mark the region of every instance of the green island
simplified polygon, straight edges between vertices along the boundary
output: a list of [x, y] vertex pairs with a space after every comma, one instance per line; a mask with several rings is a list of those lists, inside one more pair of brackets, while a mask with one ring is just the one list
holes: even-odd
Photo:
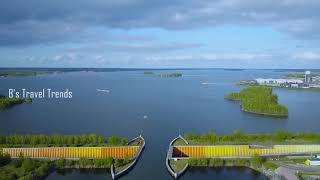
[[[0, 180], [13, 180], [17, 179], [22, 180], [26, 180], [43, 179], [53, 172], [68, 169], [95, 169], [99, 168], [104, 169], [110, 169], [113, 164], [117, 173], [129, 166], [132, 161], [130, 158], [116, 159], [110, 157], [102, 159], [95, 159], [81, 158], [77, 160], [75, 159], [37, 159], [25, 157], [11, 158], [9, 154], [6, 154], [0, 149]], [[20, 135], [15, 134], [11, 135], [0, 135], [0, 148], [36, 147], [91, 147], [100, 146], [98, 147], [107, 146], [126, 146], [128, 142], [126, 138], [115, 136], [111, 136], [107, 138], [94, 134], [70, 135], [61, 135], [57, 134], [49, 136], [43, 135]], [[129, 143], [130, 147], [141, 144], [141, 139], [137, 139]]]
[[0, 78], [1, 76], [4, 77], [20, 77], [33, 76], [46, 75], [50, 73], [49, 71], [45, 70], [33, 70], [29, 69], [31, 70], [24, 69], [18, 70], [20, 69], [7, 69], [5, 70], [0, 70]]
[[150, 71], [144, 71], [144, 74], [147, 75], [154, 75], [154, 72]]
[[241, 110], [246, 112], [263, 115], [270, 116], [287, 117], [288, 115], [288, 110], [285, 106], [281, 105], [278, 104], [278, 100], [277, 95], [272, 94], [272, 88], [266, 87], [249, 87], [247, 88], [242, 90], [238, 93], [231, 93], [225, 96], [225, 99], [228, 100], [235, 101], [239, 101], [240, 103]]
[[144, 71], [143, 73], [144, 75], [153, 76], [164, 78], [175, 78], [182, 77], [182, 73], [166, 73], [156, 74], [155, 72], [149, 71]]
[[170, 73], [168, 74], [159, 74], [158, 77], [165, 78], [173, 78], [182, 77], [182, 73]]
[[23, 99], [17, 98], [8, 98], [3, 95], [0, 95], [0, 110], [4, 110], [9, 109], [17, 105], [24, 103], [31, 103], [32, 101], [32, 99], [30, 98]]

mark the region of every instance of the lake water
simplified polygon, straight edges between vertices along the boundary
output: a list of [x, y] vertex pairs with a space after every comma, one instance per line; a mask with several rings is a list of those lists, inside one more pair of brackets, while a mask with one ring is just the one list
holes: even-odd
[[[24, 88], [34, 91], [50, 88], [59, 91], [67, 88], [73, 92], [73, 99], [35, 99], [33, 103], [17, 106], [7, 111], [0, 112], [0, 134], [15, 133], [40, 133], [51, 134], [55, 133], [66, 134], [95, 133], [100, 135], [109, 136], [114, 134], [132, 138], [142, 133], [147, 143], [141, 158], [133, 170], [121, 179], [147, 179], [162, 180], [171, 178], [165, 167], [165, 158], [169, 142], [179, 134], [189, 132], [202, 133], [212, 130], [220, 134], [229, 133], [236, 129], [240, 130], [245, 133], [266, 132], [272, 132], [280, 130], [319, 132], [319, 118], [320, 92], [316, 92], [278, 89], [273, 92], [278, 94], [280, 104], [286, 105], [289, 110], [289, 117], [284, 119], [265, 117], [241, 112], [238, 103], [224, 100], [224, 95], [234, 91], [239, 91], [242, 87], [235, 86], [234, 82], [239, 80], [257, 78], [279, 77], [285, 73], [281, 71], [267, 70], [250, 70], [236, 71], [217, 69], [211, 70], [194, 70], [154, 71], [158, 73], [183, 72], [183, 78], [161, 78], [154, 76], [143, 75], [143, 71], [95, 72], [74, 72], [35, 77], [18, 77], [0, 78], [0, 93], [8, 96], [8, 88], [20, 89]], [[221, 168], [217, 169], [196, 169], [187, 171], [181, 179], [187, 180], [192, 179], [265, 179], [267, 178], [249, 169], [229, 168]], [[64, 174], [52, 173], [47, 179], [110, 179], [108, 172], [88, 172], [84, 173], [77, 171]], [[110, 93], [97, 92], [97, 89], [109, 89]], [[209, 84], [203, 85], [203, 81]], [[149, 118], [144, 118], [145, 114]]]

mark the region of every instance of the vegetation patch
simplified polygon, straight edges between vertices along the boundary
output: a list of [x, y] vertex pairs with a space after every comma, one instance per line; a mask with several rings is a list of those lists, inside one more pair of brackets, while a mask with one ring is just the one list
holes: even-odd
[[26, 102], [27, 103], [31, 103], [32, 101], [32, 99], [30, 98], [23, 99], [17, 98], [8, 98], [3, 95], [0, 95], [0, 110], [4, 110], [9, 109], [15, 106]]
[[94, 134], [72, 135], [62, 135], [56, 134], [48, 136], [43, 134], [37, 135], [23, 135], [13, 134], [11, 135], [0, 135], [0, 147], [4, 148], [5, 147], [9, 148], [10, 147], [67, 147], [87, 147], [110, 146], [122, 146], [127, 145], [127, 139], [122, 137], [112, 136], [108, 137], [108, 138]]
[[188, 159], [188, 163], [190, 166], [199, 167], [220, 167], [224, 166], [233, 167], [251, 167], [258, 168], [262, 166], [264, 159], [258, 156], [255, 156], [250, 159], [251, 158], [232, 158], [228, 159], [216, 158], [190, 158]]
[[154, 75], [154, 72], [150, 71], [144, 71], [144, 74], [147, 75]]
[[278, 164], [277, 166], [274, 162], [267, 161], [263, 164], [264, 168], [268, 170], [269, 169], [274, 170], [278, 168]]
[[287, 117], [288, 115], [288, 110], [285, 106], [281, 105], [278, 104], [278, 100], [277, 95], [272, 94], [272, 88], [264, 87], [249, 87], [247, 88], [242, 90], [238, 93], [231, 93], [226, 96], [225, 97], [226, 100], [238, 101], [240, 102], [241, 110], [247, 112], [264, 115], [273, 116]]
[[34, 76], [43, 75], [47, 75], [49, 72], [45, 70], [25, 70], [10, 69], [6, 70], [0, 70], [0, 78], [1, 76], [6, 77], [19, 77]]
[[171, 159], [170, 161], [169, 159], [169, 164], [173, 171], [175, 172], [179, 172], [183, 170], [188, 163], [188, 160], [175, 160]]
[[18, 179], [20, 180], [43, 179], [47, 176], [52, 172], [56, 170], [71, 169], [76, 169], [74, 168], [81, 169], [85, 168], [88, 169], [93, 169], [97, 168], [110, 169], [113, 163], [118, 166], [124, 166], [130, 162], [130, 160], [123, 159], [115, 159], [111, 158], [101, 159], [92, 159], [94, 160], [82, 158], [79, 160], [67, 160], [63, 159], [53, 160], [40, 160], [28, 158], [21, 157], [16, 159], [11, 159], [10, 156], [4, 154], [0, 154], [0, 180], [13, 180]]
[[203, 145], [226, 144], [261, 144], [265, 145], [272, 144], [320, 144], [320, 133], [293, 133], [286, 131], [278, 131], [274, 133], [264, 134], [244, 134], [238, 130], [234, 130], [232, 134], [219, 135], [211, 131], [202, 135], [198, 135], [193, 133], [186, 133], [184, 136], [188, 141], [191, 145]]
[[157, 76], [164, 78], [171, 78], [182, 77], [182, 73], [170, 73], [168, 74], [160, 74]]
[[175, 146], [183, 145], [187, 145], [183, 139], [179, 138], [175, 141], [174, 142], [172, 145]]
[[[32, 179], [43, 179], [52, 172], [57, 170], [72, 169], [95, 169], [99, 168], [108, 169], [114, 164], [116, 172], [121, 171], [129, 166], [132, 160], [128, 158], [118, 159], [113, 159], [112, 157], [101, 159], [92, 159], [82, 158], [78, 160], [60, 159], [55, 160], [45, 159], [35, 159], [23, 157], [12, 159], [8, 154], [4, 154], [0, 149], [0, 180], [21, 179], [25, 180]], [[76, 146], [80, 147], [91, 146], [120, 146], [127, 145], [127, 141], [125, 138], [114, 136], [107, 138], [93, 134], [83, 135], [58, 135], [58, 134], [50, 136], [42, 135], [21, 135], [13, 134], [15, 135], [0, 136], [0, 148], [6, 147], [48, 147], [52, 146], [57, 147], [72, 147]], [[132, 142], [135, 144], [140, 144], [139, 140]]]

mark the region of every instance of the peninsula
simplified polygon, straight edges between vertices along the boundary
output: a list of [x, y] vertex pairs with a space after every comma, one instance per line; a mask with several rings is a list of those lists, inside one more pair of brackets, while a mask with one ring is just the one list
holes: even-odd
[[32, 101], [32, 99], [30, 98], [21, 99], [19, 98], [9, 98], [3, 95], [0, 95], [0, 110], [4, 110], [9, 109], [15, 106], [26, 102], [27, 103], [31, 103]]

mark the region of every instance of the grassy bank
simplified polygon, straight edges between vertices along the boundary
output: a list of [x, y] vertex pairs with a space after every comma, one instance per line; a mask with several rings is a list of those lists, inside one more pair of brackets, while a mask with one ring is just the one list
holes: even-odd
[[225, 96], [225, 99], [228, 100], [235, 101], [239, 101], [240, 103], [241, 110], [247, 112], [269, 116], [275, 116], [284, 117], [288, 116], [288, 110], [285, 106], [281, 105], [278, 104], [278, 100], [277, 95], [272, 94], [272, 88], [262, 87], [249, 87], [247, 88], [242, 90], [238, 93], [231, 93]]
[[177, 173], [183, 170], [188, 163], [188, 160], [169, 160], [169, 165], [172, 169], [173, 171]]

